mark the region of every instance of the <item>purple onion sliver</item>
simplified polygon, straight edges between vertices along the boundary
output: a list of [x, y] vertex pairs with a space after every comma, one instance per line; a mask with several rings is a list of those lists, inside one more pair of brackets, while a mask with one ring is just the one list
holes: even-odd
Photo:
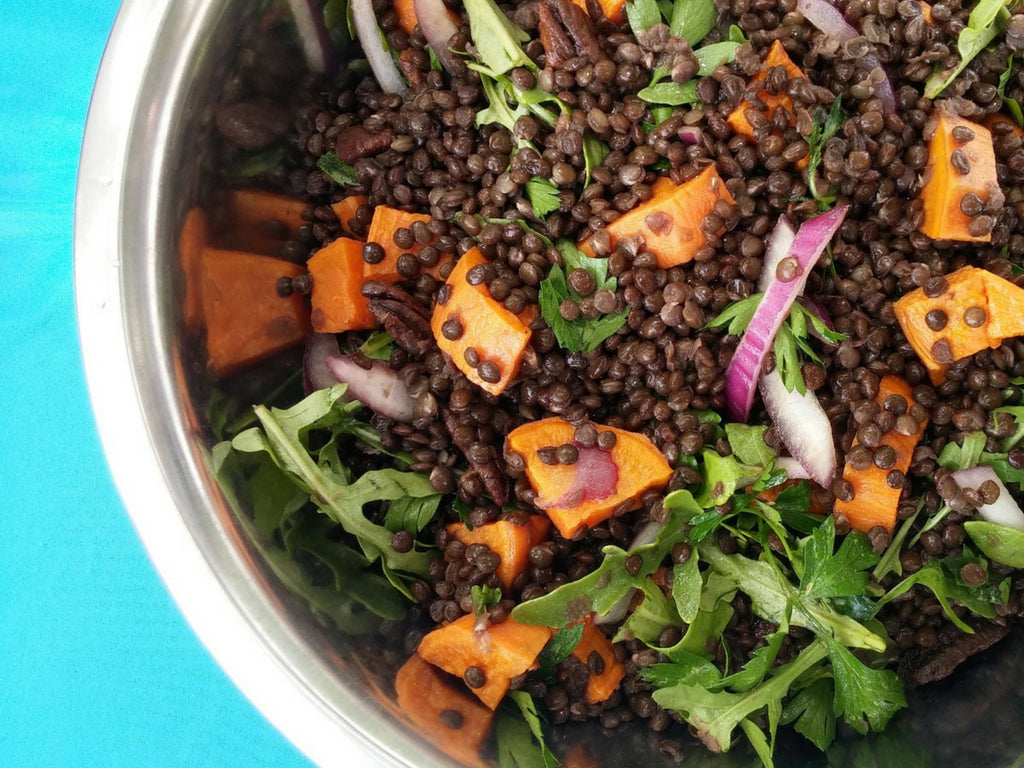
[[691, 145], [698, 144], [703, 140], [703, 132], [698, 126], [684, 126], [678, 130], [678, 135], [681, 141], [685, 144]]
[[414, 8], [419, 26], [427, 42], [443, 65], [449, 72], [453, 71], [454, 54], [449, 50], [449, 41], [458, 31], [449, 14], [443, 0], [414, 0]]
[[337, 61], [335, 49], [324, 20], [323, 9], [316, 0], [289, 0], [289, 4], [307, 63], [312, 71], [318, 73], [328, 73], [336, 67]]
[[993, 469], [988, 466], [978, 466], [953, 472], [952, 477], [959, 486], [976, 490], [987, 481], [992, 481], [999, 487], [999, 493], [998, 498], [990, 504], [983, 504], [978, 509], [979, 516], [985, 521], [1024, 531], [1024, 513]]
[[368, 371], [349, 357], [340, 355], [328, 358], [326, 365], [337, 381], [348, 384], [348, 394], [379, 414], [396, 421], [409, 422], [415, 418], [416, 402], [409, 392], [407, 385], [395, 371], [381, 361], [374, 361]]
[[379, 85], [384, 92], [402, 95], [407, 88], [405, 80], [384, 44], [374, 13], [371, 0], [351, 0], [350, 5], [353, 22], [359, 42], [370, 66]]
[[777, 369], [761, 376], [759, 387], [761, 396], [779, 439], [805, 471], [807, 476], [823, 487], [829, 487], [837, 471], [837, 461], [830, 421], [813, 392], [808, 388], [802, 396], [798, 391], [788, 391]]
[[785, 215], [781, 215], [769, 238], [767, 249], [764, 256], [762, 268], [757, 287], [758, 292], [764, 292], [774, 277], [779, 264], [789, 253], [796, 235], [796, 229]]
[[811, 24], [827, 36], [841, 42], [857, 37], [859, 33], [845, 18], [840, 10], [825, 0], [798, 0], [796, 10]]
[[338, 381], [328, 368], [327, 363], [328, 358], [339, 355], [340, 349], [335, 335], [328, 333], [319, 333], [313, 332], [309, 337], [306, 344], [303, 361], [303, 373], [304, 389], [306, 394], [335, 385]]
[[779, 281], [774, 272], [768, 273], [768, 284], [763, 297], [737, 347], [726, 373], [726, 407], [730, 420], [744, 423], [749, 416], [765, 357], [773, 342], [793, 303], [802, 292], [811, 270], [843, 221], [849, 209], [849, 205], [843, 205], [807, 220], [800, 227], [787, 256], [796, 259], [799, 272], [797, 277], [787, 282]]

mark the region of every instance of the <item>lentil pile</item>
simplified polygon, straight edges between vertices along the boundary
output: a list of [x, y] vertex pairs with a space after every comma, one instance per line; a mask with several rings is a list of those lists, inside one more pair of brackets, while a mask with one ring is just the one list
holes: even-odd
[[[954, 272], [971, 266], [1024, 287], [1024, 136], [1007, 105], [1024, 98], [1024, 14], [1001, 16], [998, 33], [934, 99], [925, 96], [935, 72], [952, 72], [961, 62], [957, 39], [970, 24], [972, 7], [955, 0], [840, 0], [830, 6], [855, 32], [846, 38], [810, 24], [798, 0], [715, 0], [711, 31], [691, 46], [660, 19], [644, 28], [609, 21], [592, 1], [587, 12], [566, 0], [499, 3], [508, 20], [525, 33], [520, 63], [499, 80], [476, 66], [478, 48], [460, 3], [449, 3], [457, 28], [442, 68], [418, 28], [408, 33], [391, 3], [374, 0], [376, 19], [409, 87], [403, 94], [383, 92], [367, 69], [355, 66], [303, 81], [286, 102], [270, 103], [255, 85], [240, 89], [217, 116], [228, 162], [285, 143], [280, 162], [259, 174], [258, 185], [305, 202], [304, 221], [276, 254], [301, 265], [342, 237], [361, 240], [362, 263], [379, 266], [397, 248], [396, 280], [368, 279], [362, 287], [375, 321], [392, 338], [386, 365], [408, 390], [415, 413], [403, 421], [378, 412], [369, 420], [382, 441], [367, 465], [384, 466], [397, 453], [445, 499], [423, 533], [394, 532], [390, 547], [407, 554], [424, 541], [437, 547], [427, 573], [408, 584], [416, 604], [406, 619], [385, 622], [383, 632], [398, 643], [388, 657], [401, 664], [429, 631], [474, 614], [497, 626], [517, 607], [595, 572], [609, 544], [628, 551], [644, 532], [670, 518], [665, 495], [708, 484], [708, 453], [730, 458], [736, 449], [722, 427], [728, 398], [726, 373], [739, 339], [714, 318], [757, 293], [771, 234], [783, 214], [797, 226], [828, 207], [851, 207], [804, 289], [839, 340], [810, 339], [815, 357], [801, 355], [797, 371], [830, 423], [840, 468], [828, 488], [802, 480], [804, 511], [834, 519], [837, 541], [864, 534], [868, 555], [889, 556], [890, 567], [870, 583], [876, 598], [939, 562], [961, 591], [945, 595], [924, 578], [879, 605], [874, 615], [890, 641], [883, 657], [910, 688], [945, 677], [963, 660], [1001, 639], [1023, 609], [1024, 572], [981, 552], [964, 527], [1004, 492], [993, 480], [965, 488], [941, 455], [972, 442], [1016, 493], [1023, 468], [1024, 345], [1019, 332], [961, 355], [954, 326], [980, 329], [992, 319], [984, 302], [927, 311], [925, 360], [898, 320], [896, 302], [917, 290], [933, 301], [950, 293]], [[528, 548], [525, 565], [510, 583], [501, 579], [502, 553], [453, 534], [453, 523], [475, 528], [500, 520], [521, 528], [543, 509], [525, 457], [505, 446], [512, 430], [552, 417], [572, 424], [571, 439], [541, 445], [535, 456], [546, 467], [584, 465], [596, 450], [616, 457], [617, 429], [647, 437], [671, 469], [666, 483], [644, 489], [601, 521], [566, 537], [555, 530]], [[514, 675], [510, 688], [529, 693], [549, 724], [597, 719], [606, 729], [642, 720], [673, 758], [694, 747], [678, 707], [659, 705], [647, 668], [665, 663], [690, 623], [670, 620], [652, 636], [616, 635], [623, 618], [600, 626], [625, 674], [610, 696], [595, 702], [587, 686], [610, 662], [600, 652], [565, 656], [550, 671]], [[485, 389], [510, 374], [503, 360], [471, 345], [462, 353], [477, 382], [446, 351], [473, 329], [453, 314], [431, 333], [431, 313], [455, 300], [447, 279], [456, 261], [477, 248], [484, 258], [465, 277], [531, 331], [516, 371], [497, 395]], [[726, 191], [699, 218], [692, 258], [668, 267], [641, 237], [618, 234], [613, 222], [711, 166]], [[955, 116], [950, 163], [958, 179], [971, 178], [972, 124], [990, 130], [997, 186], [955, 198], [966, 235], [956, 238], [927, 236], [925, 184], [934, 172], [928, 151], [939, 113]], [[723, 632], [705, 651], [709, 662], [726, 674], [741, 668], [781, 627], [758, 614], [756, 597], [734, 590]], [[856, 502], [855, 476], [874, 467], [899, 494], [895, 526], [873, 525], [859, 533], [837, 506]], [[622, 316], [621, 325], [589, 347], [566, 348], [542, 306], [545, 283], [560, 268], [567, 287], [554, 306], [566, 325]], [[759, 543], [722, 524], [708, 538], [722, 555], [787, 553], [774, 528]], [[674, 571], [699, 556], [697, 543], [682, 536], [647, 575], [668, 596]], [[772, 665], [785, 666], [813, 644], [815, 630], [793, 619], [775, 647]], [[423, 215], [382, 239], [366, 239], [380, 206]], [[317, 275], [278, 280], [280, 296], [313, 293], [312, 328], [328, 323], [316, 303]], [[758, 397], [748, 423], [768, 426], [762, 442], [779, 457], [789, 452]], [[559, 241], [577, 243], [605, 265], [607, 280], [568, 259]], [[903, 470], [892, 435], [920, 435]], [[644, 219], [651, 233], [668, 236], [674, 221], [658, 210]], [[526, 92], [542, 95], [551, 118], [515, 103]], [[462, 679], [472, 691], [487, 684], [486, 670], [471, 664]], [[359, 350], [371, 330], [341, 333], [342, 349]], [[732, 42], [729, 55], [709, 65], [700, 48]], [[905, 381], [908, 393], [878, 397], [887, 376]], [[651, 93], [685, 85], [693, 90], [682, 104]], [[771, 50], [780, 46], [797, 70], [764, 64]], [[795, 261], [783, 259], [774, 276], [784, 284], [795, 278]], [[624, 559], [624, 572], [637, 576], [647, 564], [636, 553]], [[729, 520], [741, 496], [707, 507]], [[337, 203], [357, 193], [366, 197], [339, 220]], [[326, 157], [347, 166], [352, 176], [342, 184]], [[481, 587], [501, 592], [481, 610]], [[495, 81], [510, 100], [494, 109]], [[545, 206], [538, 203], [538, 178], [550, 194]], [[355, 360], [368, 370], [372, 360], [354, 351]]]

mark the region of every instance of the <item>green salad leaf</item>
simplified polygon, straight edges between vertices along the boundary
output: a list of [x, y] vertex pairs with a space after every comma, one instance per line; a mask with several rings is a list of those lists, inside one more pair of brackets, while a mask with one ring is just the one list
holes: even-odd
[[492, 0], [465, 0], [463, 8], [469, 21], [471, 37], [481, 61], [496, 74], [504, 74], [517, 67], [525, 67], [535, 71], [537, 67], [521, 48], [521, 44], [529, 41], [529, 35], [513, 23]]
[[329, 151], [322, 154], [317, 163], [319, 169], [340, 186], [356, 186], [360, 183], [355, 174], [355, 170], [353, 166], [340, 160], [337, 154], [332, 151]]
[[550, 213], [558, 210], [561, 205], [560, 191], [554, 183], [546, 178], [535, 176], [526, 182], [526, 194], [532, 206], [535, 218], [541, 219]]
[[935, 71], [925, 83], [924, 94], [926, 98], [934, 99], [957, 78], [976, 56], [982, 52], [1003, 30], [1006, 19], [1009, 18], [1009, 9], [1016, 4], [1016, 0], [979, 0], [970, 13], [967, 26], [961, 30], [957, 39], [957, 50], [960, 56], [960, 63], [951, 73]]

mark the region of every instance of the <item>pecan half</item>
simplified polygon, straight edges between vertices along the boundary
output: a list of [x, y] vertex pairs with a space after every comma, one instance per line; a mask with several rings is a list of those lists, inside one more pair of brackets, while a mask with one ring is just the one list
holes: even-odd
[[352, 163], [359, 159], [372, 154], [376, 154], [388, 148], [392, 143], [394, 136], [393, 132], [390, 128], [386, 128], [376, 133], [372, 133], [361, 125], [350, 125], [339, 132], [336, 137], [334, 150], [339, 159], [347, 163]]
[[375, 318], [393, 338], [396, 344], [413, 355], [420, 356], [426, 354], [434, 343], [429, 316], [426, 309], [419, 304], [407, 292], [396, 286], [379, 281], [369, 280], [362, 287], [362, 294], [369, 298], [368, 307]]
[[[506, 475], [499, 464], [495, 453], [491, 451], [491, 456], [485, 461], [473, 461], [470, 457], [473, 440], [452, 410], [445, 408], [442, 412], [442, 418], [452, 440], [466, 458], [473, 470], [477, 472], [487, 491], [498, 506], [503, 506], [509, 502], [509, 491]], [[477, 430], [470, 429], [469, 434]]]
[[547, 66], [559, 67], [569, 59], [579, 56], [584, 57], [594, 63], [603, 57], [598, 40], [587, 14], [570, 0], [548, 0], [537, 5], [540, 36], [546, 55]]

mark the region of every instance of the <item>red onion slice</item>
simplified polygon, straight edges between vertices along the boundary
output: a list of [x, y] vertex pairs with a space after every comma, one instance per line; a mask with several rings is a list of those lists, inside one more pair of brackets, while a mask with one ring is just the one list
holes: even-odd
[[359, 42], [380, 87], [385, 93], [402, 94], [406, 91], [406, 82], [386, 47], [374, 14], [371, 0], [349, 0], [353, 22]]
[[761, 376], [759, 390], [778, 437], [804, 470], [810, 479], [826, 488], [831, 484], [837, 470], [837, 460], [830, 422], [814, 393], [809, 389], [802, 395], [797, 391], [788, 391], [777, 369]]
[[774, 468], [784, 470], [787, 480], [810, 480], [811, 478], [805, 467], [795, 458], [788, 456], [777, 458], [774, 463]]
[[959, 486], [976, 490], [985, 482], [991, 480], [998, 486], [999, 490], [998, 498], [990, 504], [984, 504], [978, 508], [978, 514], [985, 521], [1024, 531], [1024, 513], [1011, 494], [991, 467], [985, 466], [978, 466], [953, 472], [952, 476]]
[[691, 145], [698, 144], [703, 140], [703, 132], [698, 126], [684, 126], [678, 130], [678, 135], [682, 143]]
[[[841, 11], [826, 0], [798, 0], [796, 9], [811, 24], [828, 37], [843, 42], [859, 36], [859, 32], [846, 20]], [[865, 62], [870, 68], [880, 70], [886, 77], [876, 85], [874, 95], [880, 100], [884, 112], [891, 114], [896, 112], [897, 105], [893, 86], [878, 58], [873, 52], [863, 57]]]
[[571, 508], [587, 501], [600, 501], [614, 494], [618, 483], [619, 469], [609, 452], [596, 447], [584, 447], [574, 442], [578, 450], [578, 458], [574, 464], [573, 483], [570, 489], [562, 496], [556, 499], [546, 499], [538, 496], [534, 504], [541, 509], [562, 509]]
[[414, 7], [418, 23], [426, 40], [445, 68], [451, 73], [455, 68], [456, 57], [449, 49], [448, 43], [458, 30], [451, 18], [443, 0], [414, 0]]
[[758, 292], [765, 292], [773, 280], [781, 260], [788, 255], [796, 235], [796, 229], [785, 215], [781, 215], [770, 236], [768, 246], [764, 256], [762, 269], [757, 286]]
[[726, 404], [729, 417], [732, 421], [745, 422], [749, 415], [765, 358], [793, 303], [803, 290], [811, 270], [845, 218], [849, 205], [842, 205], [808, 220], [801, 225], [786, 256], [795, 258], [799, 275], [786, 283], [776, 277], [777, 270], [768, 273], [769, 281], [763, 298], [738, 345], [726, 373]]
[[303, 362], [303, 373], [304, 389], [306, 394], [335, 385], [339, 382], [327, 367], [327, 360], [332, 357], [340, 355], [340, 350], [336, 335], [328, 333], [314, 333], [309, 336], [305, 348]]
[[416, 401], [411, 395], [405, 383], [394, 370], [381, 361], [374, 361], [369, 369], [363, 368], [350, 357], [339, 355], [327, 359], [326, 365], [337, 381], [348, 384], [348, 393], [378, 414], [385, 416], [396, 421], [409, 422], [416, 417]]
[[334, 46], [324, 21], [324, 10], [316, 0], [289, 0], [289, 4], [307, 63], [312, 71], [318, 73], [325, 73], [334, 69], [337, 61]]

